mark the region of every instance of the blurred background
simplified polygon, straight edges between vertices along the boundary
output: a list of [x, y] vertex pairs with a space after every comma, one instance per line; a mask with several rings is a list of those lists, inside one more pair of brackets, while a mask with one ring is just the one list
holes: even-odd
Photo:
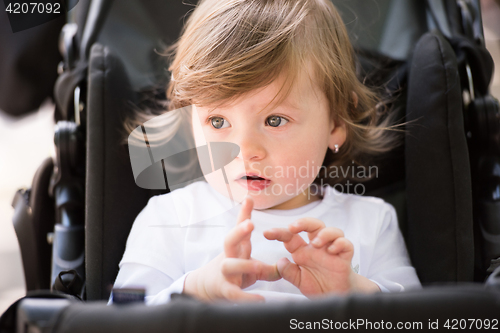
[[[10, 115], [0, 110], [0, 273], [0, 314], [4, 312], [11, 303], [25, 294], [25, 284], [19, 247], [12, 223], [14, 211], [11, 205], [14, 194], [19, 188], [28, 188], [37, 169], [44, 159], [54, 155], [53, 135], [54, 131], [54, 106], [51, 100], [47, 99], [43, 104], [28, 115], [18, 116]], [[496, 69], [491, 88], [493, 97], [500, 98], [500, 72], [498, 68], [500, 64], [500, 1], [490, 0], [481, 0], [486, 46], [494, 58]], [[5, 34], [13, 34], [10, 30], [0, 30], [0, 46]], [[0, 20], [7, 20], [5, 13], [0, 13]], [[11, 89], [1, 85], [0, 89]], [[46, 89], [53, 89], [50, 87], [42, 87]]]

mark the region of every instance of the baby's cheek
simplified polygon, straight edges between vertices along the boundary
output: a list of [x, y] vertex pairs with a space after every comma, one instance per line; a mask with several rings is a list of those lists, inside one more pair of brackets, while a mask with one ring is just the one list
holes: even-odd
[[300, 159], [293, 161], [293, 165], [294, 173], [288, 172], [289, 181], [294, 180], [302, 185], [303, 184], [310, 184], [316, 177], [322, 165], [323, 160], [324, 156], [321, 157], [313, 152], [309, 152], [309, 154], [304, 153]]
[[241, 203], [248, 193], [248, 190], [240, 186], [234, 181], [229, 181], [229, 184], [226, 184], [224, 176], [222, 170], [218, 170], [204, 176], [209, 185], [222, 195], [238, 203]]

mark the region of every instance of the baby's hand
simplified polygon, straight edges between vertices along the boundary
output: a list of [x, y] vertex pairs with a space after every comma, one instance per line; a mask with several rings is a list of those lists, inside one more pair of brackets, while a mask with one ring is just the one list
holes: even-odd
[[[362, 291], [367, 292], [379, 290], [378, 286], [373, 282], [353, 272], [351, 268], [351, 262], [354, 251], [352, 243], [344, 237], [342, 230], [331, 227], [326, 228], [322, 221], [314, 218], [303, 218], [289, 225], [288, 229], [282, 228], [276, 228], [265, 231], [264, 236], [270, 240], [278, 240], [284, 243], [286, 249], [290, 252], [295, 263], [291, 263], [287, 258], [280, 259], [277, 264], [278, 270], [282, 277], [296, 286], [305, 296], [309, 297], [333, 292], [344, 293], [351, 291]], [[299, 234], [302, 230], [307, 232], [310, 243], [306, 243]]]
[[251, 233], [254, 227], [250, 219], [253, 206], [253, 201], [248, 197], [243, 203], [242, 208], [238, 217], [236, 226], [229, 232], [224, 241], [224, 251], [205, 266], [188, 274], [185, 281], [184, 292], [192, 295], [204, 300], [210, 301], [218, 299], [226, 299], [232, 301], [264, 301], [263, 297], [259, 295], [245, 292], [241, 290], [252, 285], [258, 280], [274, 281], [281, 278], [278, 272], [276, 265], [269, 265], [251, 258], [251, 243], [250, 241]]

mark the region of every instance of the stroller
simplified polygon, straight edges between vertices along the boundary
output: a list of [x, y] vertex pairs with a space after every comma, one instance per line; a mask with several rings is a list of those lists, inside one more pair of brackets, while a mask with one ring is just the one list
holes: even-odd
[[[15, 215], [14, 222], [21, 248], [28, 295], [10, 307], [0, 321], [0, 331], [119, 331], [202, 331], [225, 332], [262, 330], [280, 332], [318, 322], [328, 327], [366, 329], [394, 328], [400, 323], [414, 329], [463, 327], [462, 318], [475, 318], [465, 328], [491, 328], [500, 318], [500, 197], [498, 190], [500, 183], [500, 112], [498, 102], [487, 93], [493, 64], [484, 46], [479, 1], [475, 0], [350, 0], [332, 0], [342, 14], [358, 53], [360, 78], [365, 78], [368, 85], [378, 86], [383, 83], [387, 94], [397, 94], [394, 105], [402, 121], [409, 122], [402, 146], [377, 160], [380, 177], [366, 183], [366, 195], [379, 196], [395, 206], [412, 262], [423, 285], [424, 290], [390, 294], [339, 296], [303, 304], [229, 306], [204, 304], [181, 294], [167, 305], [149, 307], [136, 303], [124, 306], [106, 306], [130, 229], [135, 218], [151, 196], [169, 192], [168, 182], [158, 188], [140, 188], [136, 183], [122, 129], [124, 119], [132, 113], [132, 106], [153, 108], [150, 96], [165, 97], [159, 88], [166, 85], [165, 66], [153, 51], [176, 40], [182, 25], [182, 18], [192, 7], [182, 2], [93, 0], [76, 5], [77, 21], [68, 23], [63, 30], [64, 69], [55, 86], [57, 128], [55, 135], [57, 159], [47, 159], [39, 168], [30, 191], [19, 191], [14, 199]], [[115, 32], [125, 30], [129, 33], [127, 39]]]

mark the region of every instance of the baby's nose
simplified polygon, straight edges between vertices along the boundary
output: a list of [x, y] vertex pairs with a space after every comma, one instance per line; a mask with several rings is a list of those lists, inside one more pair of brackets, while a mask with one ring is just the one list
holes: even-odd
[[259, 160], [263, 159], [266, 155], [266, 150], [264, 144], [255, 138], [252, 137], [245, 140], [243, 140], [239, 143], [240, 149], [238, 157], [246, 161], [255, 160]]

